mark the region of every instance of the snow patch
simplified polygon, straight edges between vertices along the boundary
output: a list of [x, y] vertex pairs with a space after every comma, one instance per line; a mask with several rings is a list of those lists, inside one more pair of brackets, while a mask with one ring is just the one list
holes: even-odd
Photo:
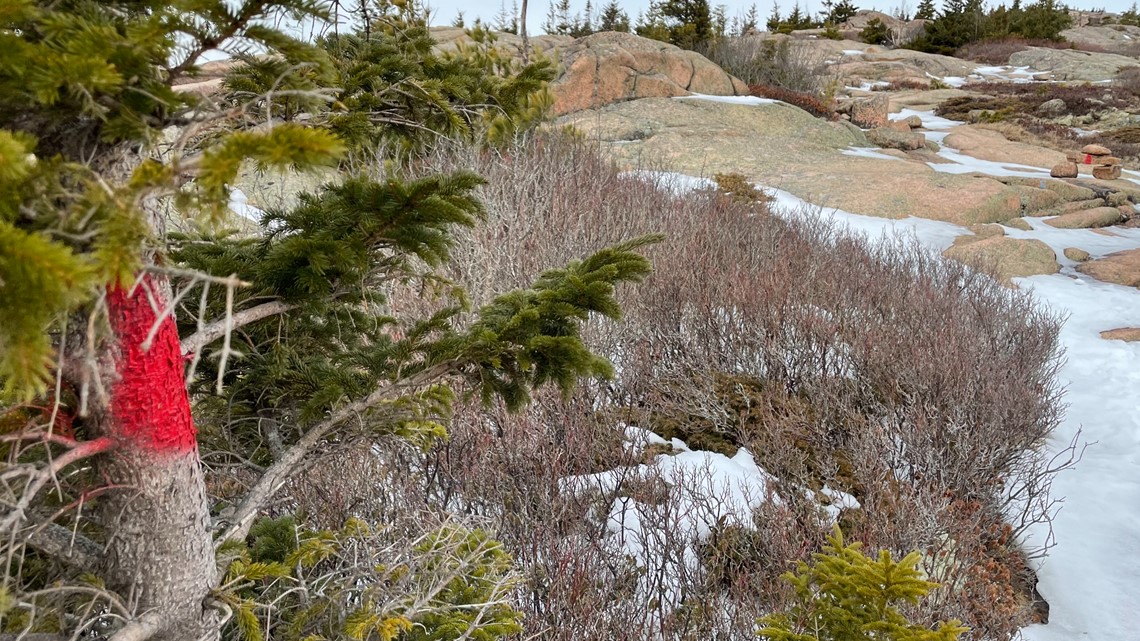
[[753, 96], [723, 96], [700, 94], [691, 94], [693, 95], [675, 97], [678, 100], [705, 100], [705, 101], [754, 106], [776, 104], [781, 102], [781, 101]]
[[234, 187], [230, 192], [228, 207], [232, 212], [254, 222], [259, 222], [265, 213], [264, 211], [252, 205], [248, 204], [248, 198], [242, 190]]
[[903, 159], [886, 154], [879, 151], [875, 148], [855, 147], [850, 147], [840, 152], [844, 155], [866, 158], [871, 158], [875, 159], [899, 161]]

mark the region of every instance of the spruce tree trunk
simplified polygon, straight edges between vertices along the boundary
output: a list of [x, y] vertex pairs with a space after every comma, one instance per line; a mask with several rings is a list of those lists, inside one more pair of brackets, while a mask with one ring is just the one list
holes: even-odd
[[100, 431], [119, 442], [100, 470], [107, 484], [118, 487], [104, 497], [101, 516], [108, 538], [106, 563], [112, 587], [136, 603], [138, 616], [146, 615], [129, 639], [157, 638], [173, 641], [219, 638], [216, 621], [204, 609], [204, 601], [215, 581], [216, 565], [209, 525], [209, 509], [184, 376], [184, 367], [174, 317], [163, 320], [148, 350], [142, 346], [170, 296], [168, 283], [148, 277], [131, 293], [118, 289], [108, 292], [107, 301], [114, 341], [109, 345], [117, 379], [111, 388], [110, 403], [101, 413]]
[[522, 43], [522, 58], [523, 64], [529, 64], [529, 43], [527, 25], [527, 20], [528, 0], [521, 0], [521, 15], [519, 27]]

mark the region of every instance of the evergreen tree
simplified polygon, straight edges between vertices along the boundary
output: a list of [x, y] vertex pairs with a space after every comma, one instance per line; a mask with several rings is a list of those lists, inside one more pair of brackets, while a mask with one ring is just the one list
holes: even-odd
[[757, 5], [753, 3], [740, 19], [740, 23], [735, 35], [746, 35], [759, 29], [759, 21]]
[[542, 26], [543, 30], [548, 34], [565, 35], [569, 35], [574, 27], [574, 22], [570, 12], [571, 8], [569, 0], [550, 0], [547, 16], [545, 21]]
[[647, 11], [639, 16], [634, 30], [637, 35], [646, 38], [665, 42], [669, 42], [671, 38], [671, 31], [665, 20], [661, 4], [655, 0], [651, 0]]
[[835, 5], [833, 10], [828, 17], [829, 21], [836, 25], [844, 24], [857, 14], [859, 8], [850, 0], [840, 0]]
[[1136, 3], [1134, 2], [1129, 9], [1121, 14], [1118, 20], [1119, 24], [1123, 25], [1140, 26], [1140, 11], [1139, 11]]
[[518, 34], [518, 21], [519, 9], [516, 1], [510, 10], [507, 9], [505, 2], [501, 2], [500, 7], [494, 18], [494, 29], [507, 33]]
[[895, 19], [905, 22], [909, 22], [912, 18], [910, 12], [910, 8], [909, 4], [906, 0], [902, 0], [898, 6], [893, 10], [892, 15]]
[[862, 41], [868, 44], [879, 45], [888, 43], [890, 39], [890, 29], [878, 18], [872, 18], [860, 32], [859, 36]]
[[[518, 408], [543, 384], [569, 390], [580, 377], [609, 373], [609, 365], [582, 344], [579, 323], [593, 312], [616, 317], [615, 285], [643, 277], [649, 265], [635, 252], [647, 239], [612, 248], [538, 277], [529, 288], [505, 293], [479, 310], [467, 309], [461, 294], [425, 317], [393, 317], [385, 295], [390, 282], [440, 284], [436, 270], [448, 257], [458, 229], [478, 223], [482, 211], [474, 191], [482, 181], [470, 172], [409, 178], [399, 156], [377, 158], [377, 148], [421, 149], [440, 136], [482, 139], [540, 114], [550, 69], [546, 62], [516, 67], [481, 30], [472, 32], [473, 45], [448, 54], [435, 53], [423, 14], [406, 2], [372, 4], [369, 22], [311, 45], [269, 26], [283, 15], [328, 19], [326, 10], [306, 0], [129, 2], [7, 3], [0, 16], [0, 259], [0, 374], [3, 429], [18, 437], [0, 442], [4, 462], [21, 472], [6, 483], [21, 507], [0, 517], [7, 580], [0, 594], [2, 632], [47, 631], [79, 635], [104, 611], [99, 633], [116, 638], [179, 641], [260, 636], [258, 616], [243, 590], [271, 579], [281, 568], [253, 563], [236, 570], [226, 555], [245, 545], [257, 516], [320, 448], [391, 433], [422, 441], [440, 436], [455, 395], [468, 392]], [[388, 168], [384, 177], [350, 175], [263, 216], [256, 236], [225, 232], [230, 189], [242, 166], [302, 170], [339, 164], [349, 152]], [[375, 630], [422, 630], [427, 639], [466, 616], [469, 599], [463, 580], [442, 593], [459, 607], [446, 622], [416, 612], [350, 612], [351, 597], [327, 614], [330, 638], [363, 638]], [[253, 43], [271, 53], [265, 65], [237, 65], [221, 106], [173, 89], [173, 83], [196, 72], [203, 53], [217, 49], [240, 53]], [[223, 515], [203, 475], [200, 441], [251, 463], [249, 480]], [[166, 233], [178, 214], [196, 219], [191, 233]], [[197, 298], [198, 319], [182, 315], [185, 296]], [[158, 147], [169, 127], [178, 127], [175, 144]], [[234, 614], [224, 633], [218, 603]], [[510, 633], [512, 616], [503, 611], [501, 634]], [[484, 567], [490, 577], [503, 566], [497, 560]], [[273, 98], [296, 99], [283, 109]], [[270, 425], [289, 426], [272, 437]]]
[[713, 34], [713, 28], [712, 17], [708, 0], [665, 0], [660, 6], [661, 13], [669, 27], [669, 41], [673, 44], [686, 49], [694, 49], [699, 45], [710, 40]]
[[729, 35], [729, 20], [727, 14], [727, 5], [721, 4], [716, 6], [712, 13], [712, 37], [716, 39], [723, 39]]
[[874, 639], [884, 641], [954, 641], [967, 630], [959, 621], [940, 623], [933, 629], [909, 622], [898, 609], [898, 604], [914, 604], [938, 585], [921, 579], [918, 568], [920, 554], [914, 551], [897, 563], [886, 550], [881, 551], [877, 560], [863, 554], [859, 543], [846, 544], [837, 525], [822, 552], [814, 554], [810, 563], [800, 562], [796, 572], [783, 575], [796, 591], [790, 612], [764, 616], [760, 619], [758, 635], [766, 641], [840, 641], [862, 639]]
[[936, 16], [936, 9], [934, 4], [934, 0], [920, 0], [915, 13], [915, 19], [924, 20], [933, 20]]
[[587, 0], [585, 6], [584, 13], [575, 14], [569, 35], [576, 37], [583, 37], [595, 32], [594, 24], [593, 7], [591, 0]]
[[781, 16], [778, 3], [774, 0], [771, 12], [766, 22], [766, 30], [773, 33], [777, 32], [784, 21]]
[[628, 15], [620, 6], [616, 0], [609, 0], [602, 9], [599, 20], [598, 31], [605, 31], [630, 32], [630, 23]]
[[1034, 3], [1016, 11], [1011, 10], [1009, 32], [1030, 39], [1046, 39], [1058, 41], [1063, 39], [1061, 32], [1069, 27], [1072, 22], [1071, 17], [1065, 7], [1057, 5], [1054, 0], [1039, 0]]
[[807, 18], [805, 14], [801, 9], [798, 0], [795, 0], [793, 7], [787, 19], [780, 25], [779, 30], [789, 32], [797, 29]]

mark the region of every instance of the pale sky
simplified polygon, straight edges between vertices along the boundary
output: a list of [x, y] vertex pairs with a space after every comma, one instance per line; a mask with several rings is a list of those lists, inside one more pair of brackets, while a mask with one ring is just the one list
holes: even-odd
[[[452, 22], [458, 11], [462, 10], [469, 24], [476, 17], [481, 17], [486, 21], [491, 21], [499, 11], [501, 6], [498, 0], [427, 0], [427, 4], [434, 10], [433, 23], [437, 25], [446, 25]], [[549, 5], [549, 0], [529, 0], [528, 13], [528, 27], [532, 34], [540, 33]], [[1121, 12], [1127, 10], [1135, 0], [1084, 0], [1067, 3], [1074, 8], [1104, 8], [1111, 12]], [[891, 14], [902, 2], [907, 5], [912, 14], [919, 0], [875, 0], [871, 2], [853, 0], [860, 9], [874, 9]], [[712, 6], [725, 5], [730, 19], [734, 16], [743, 14], [752, 4], [752, 0], [709, 0]], [[638, 14], [649, 6], [649, 0], [619, 0], [619, 3], [630, 17], [631, 21], [635, 21]], [[762, 25], [771, 12], [773, 0], [759, 0], [756, 4]], [[801, 7], [814, 11], [819, 10], [820, 0], [801, 0]], [[792, 7], [794, 0], [779, 0], [781, 13], [786, 15]], [[572, 10], [578, 12], [583, 11], [586, 0], [571, 0]], [[607, 0], [592, 0], [596, 11], [598, 6], [605, 5]], [[512, 0], [505, 0], [507, 11], [511, 10]], [[997, 4], [996, 0], [988, 0], [987, 4]], [[1006, 0], [1006, 5], [1013, 0]]]

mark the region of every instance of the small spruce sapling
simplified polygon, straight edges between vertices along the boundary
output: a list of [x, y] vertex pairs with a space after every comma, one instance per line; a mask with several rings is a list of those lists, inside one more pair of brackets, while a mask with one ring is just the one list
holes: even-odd
[[894, 561], [889, 551], [881, 550], [877, 560], [862, 553], [860, 543], [846, 543], [837, 525], [822, 552], [814, 554], [810, 563], [800, 562], [796, 571], [783, 575], [795, 590], [795, 600], [789, 612], [771, 614], [760, 618], [758, 636], [766, 641], [859, 641], [870, 639], [881, 641], [956, 641], [966, 630], [958, 620], [939, 623], [934, 629], [912, 623], [896, 608], [899, 603], [916, 603], [938, 585], [921, 579], [917, 565], [921, 557], [918, 552], [912, 552], [899, 561]]

